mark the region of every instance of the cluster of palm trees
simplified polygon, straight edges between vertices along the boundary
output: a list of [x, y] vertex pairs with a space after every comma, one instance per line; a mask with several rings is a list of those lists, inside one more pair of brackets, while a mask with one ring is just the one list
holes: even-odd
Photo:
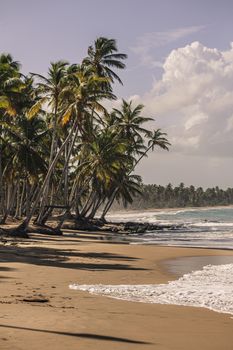
[[[156, 208], [188, 207], [197, 206], [195, 207], [204, 206], [233, 205], [233, 188], [221, 189], [217, 186], [212, 188], [203, 189], [202, 187], [186, 186], [182, 182], [177, 186], [173, 186], [169, 183], [167, 186], [163, 186], [154, 184], [143, 185], [142, 184], [140, 198], [137, 194], [129, 208], [135, 209]], [[114, 203], [114, 209], [120, 209], [121, 207], [118, 203]]]
[[114, 70], [124, 68], [126, 55], [118, 52], [115, 40], [100, 37], [88, 49], [87, 57], [79, 64], [72, 64], [62, 61], [51, 63], [47, 76], [30, 73], [27, 77], [21, 73], [19, 64], [8, 54], [0, 54], [0, 220], [3, 225], [9, 216], [23, 220], [15, 233], [26, 232], [31, 221], [44, 226], [54, 208], [61, 208], [64, 214], [58, 225], [59, 229], [68, 215], [75, 215], [76, 220], [93, 219], [100, 210], [103, 221], [114, 200], [122, 200], [124, 204], [131, 203], [134, 195], [140, 193], [141, 178], [134, 174], [135, 167], [142, 158], [147, 155], [148, 151], [156, 146], [167, 150], [169, 145], [165, 134], [159, 129], [152, 131], [147, 129], [144, 124], [150, 120], [142, 115], [143, 105], [133, 106], [132, 102], [122, 101], [122, 107], [108, 112], [104, 106], [106, 101], [116, 99], [113, 90], [114, 81], [122, 82]]

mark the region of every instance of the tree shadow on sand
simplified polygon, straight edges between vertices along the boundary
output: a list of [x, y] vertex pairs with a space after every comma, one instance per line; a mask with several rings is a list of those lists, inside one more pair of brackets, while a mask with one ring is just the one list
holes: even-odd
[[[117, 254], [102, 252], [86, 252], [69, 249], [59, 249], [44, 247], [18, 247], [4, 246], [0, 251], [1, 260], [5, 262], [14, 262], [27, 263], [37, 265], [57, 267], [64, 268], [96, 271], [115, 270], [134, 270], [139, 271], [148, 269], [133, 266], [122, 262], [126, 261], [128, 262], [137, 260], [137, 258]], [[95, 259], [111, 261], [111, 263], [96, 262]], [[85, 258], [89, 260], [88, 262], [79, 261], [79, 257], [81, 259]], [[114, 261], [119, 261], [120, 259], [121, 263], [117, 263]], [[75, 260], [73, 262], [69, 259]]]
[[148, 345], [152, 343], [147, 342], [134, 340], [126, 338], [117, 337], [101, 335], [89, 333], [82, 333], [66, 332], [47, 330], [39, 329], [23, 327], [6, 325], [0, 325], [1, 328], [5, 328], [30, 331], [45, 333], [60, 335], [70, 336], [82, 338], [89, 339], [104, 341], [110, 341], [127, 343], [136, 344], [141, 344]]
[[[0, 272], [4, 272], [13, 271], [16, 269], [5, 266], [0, 266]], [[3, 278], [3, 280], [6, 279], [10, 279], [13, 278], [8, 276], [2, 275], [4, 276], [0, 275], [0, 282]], [[1, 260], [0, 262], [2, 262]]]

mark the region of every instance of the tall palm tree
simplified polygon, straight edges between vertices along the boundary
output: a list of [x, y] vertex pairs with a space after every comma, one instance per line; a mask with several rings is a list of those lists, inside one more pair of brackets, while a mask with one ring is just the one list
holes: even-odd
[[[133, 162], [128, 161], [128, 166], [125, 175], [126, 181], [143, 157], [147, 156], [147, 153], [152, 150], [157, 146], [162, 149], [167, 150], [170, 144], [166, 138], [166, 133], [162, 133], [160, 129], [155, 130], [152, 132], [142, 127], [142, 124], [146, 122], [151, 120], [151, 118], [147, 118], [142, 116], [141, 114], [143, 107], [142, 105], [138, 105], [133, 110], [132, 106], [132, 102], [127, 103], [124, 99], [122, 105], [122, 110], [113, 109], [119, 122], [115, 124], [119, 131], [119, 135], [126, 140], [127, 146], [127, 155], [131, 156], [139, 154], [139, 158], [134, 160]], [[122, 179], [113, 189], [105, 207], [103, 211], [102, 218], [103, 219], [110, 208], [119, 192], [121, 187]], [[144, 145], [143, 136], [149, 138], [148, 145], [146, 148]]]
[[154, 119], [142, 116], [142, 111], [144, 107], [142, 104], [136, 105], [138, 106], [133, 107], [133, 102], [131, 101], [128, 102], [123, 99], [122, 102], [121, 109], [114, 108], [113, 110], [115, 114], [116, 119], [118, 123], [117, 125], [122, 137], [126, 138], [131, 141], [133, 141], [135, 137], [142, 138], [143, 136], [147, 136], [151, 133], [146, 129], [141, 126], [147, 122], [151, 121]]
[[133, 173], [138, 162], [151, 150], [156, 146], [167, 150], [169, 144], [164, 133], [158, 130], [153, 134], [145, 125], [152, 119], [142, 116], [143, 105], [133, 106], [132, 102], [123, 101], [121, 107], [108, 113], [103, 105], [103, 101], [116, 99], [112, 86], [115, 81], [122, 82], [115, 70], [124, 68], [126, 55], [118, 52], [115, 40], [102, 37], [97, 39], [93, 45], [88, 48], [88, 56], [79, 64], [69, 65], [63, 61], [51, 63], [47, 76], [32, 73], [29, 79], [20, 73], [19, 64], [9, 55], [0, 55], [0, 196], [7, 209], [1, 211], [16, 217], [24, 216], [23, 224], [17, 228], [16, 234], [20, 233], [24, 234], [32, 218], [37, 214], [39, 224], [45, 222], [50, 208], [59, 203], [71, 208], [84, 218], [93, 218], [100, 206], [104, 205], [104, 216], [116, 198], [126, 204], [131, 202], [134, 195], [140, 192], [140, 179]]
[[[108, 129], [103, 130], [99, 129], [93, 135], [93, 139], [88, 141], [83, 144], [78, 156], [80, 161], [79, 164], [78, 176], [79, 188], [81, 189], [85, 187], [87, 188], [89, 194], [86, 199], [86, 201], [81, 212], [81, 216], [85, 216], [91, 209], [91, 216], [93, 216], [101, 203], [102, 203], [112, 185], [113, 179], [118, 177], [119, 172], [125, 171], [125, 168], [128, 161], [128, 158], [125, 152], [126, 146], [123, 140], [120, 140], [118, 136]], [[86, 179], [90, 179], [87, 183]]]
[[[26, 206], [29, 207], [29, 193], [31, 185], [39, 184], [47, 169], [46, 159], [48, 158], [48, 154], [46, 154], [46, 148], [43, 147], [47, 132], [44, 128], [45, 124], [43, 120], [35, 119], [29, 121], [24, 115], [17, 119], [17, 125], [4, 123], [0, 124], [4, 126], [4, 148], [3, 157], [5, 154], [5, 161], [3, 164], [3, 179], [10, 189], [14, 189], [18, 192], [21, 192], [20, 183], [27, 185], [27, 192], [20, 195], [24, 198], [26, 195]], [[1, 223], [4, 223], [9, 213], [11, 206], [8, 205], [8, 210], [6, 211]], [[16, 195], [16, 192], [13, 192], [12, 196]], [[15, 200], [13, 196], [11, 200]]]
[[[47, 113], [47, 121], [49, 125], [51, 132], [51, 142], [49, 162], [49, 166], [51, 165], [56, 153], [57, 148], [58, 144], [58, 127], [59, 117], [61, 102], [61, 94], [64, 88], [65, 81], [67, 76], [67, 69], [68, 63], [65, 61], [59, 61], [55, 62], [52, 62], [49, 68], [47, 78], [39, 74], [32, 73], [32, 76], [36, 77], [39, 81], [37, 84], [36, 92], [38, 96], [36, 103], [31, 107], [27, 114], [29, 119], [33, 118], [44, 107], [48, 109], [50, 113]], [[41, 210], [37, 220], [38, 223], [41, 223], [44, 212], [44, 208], [47, 203], [48, 197], [48, 193], [51, 182], [49, 178], [46, 186], [44, 190], [43, 196], [41, 200]]]
[[50, 164], [44, 180], [27, 217], [24, 221], [19, 229], [24, 233], [28, 226], [34, 214], [41, 199], [46, 198], [45, 191], [48, 187], [51, 176], [53, 175], [58, 161], [61, 157], [67, 145], [69, 144], [69, 155], [66, 160], [66, 163], [63, 168], [66, 169], [73, 148], [79, 132], [81, 135], [83, 130], [82, 126], [85, 114], [89, 112], [93, 109], [93, 107], [101, 108], [100, 100], [105, 97], [113, 98], [115, 96], [103, 90], [102, 82], [107, 79], [103, 78], [100, 78], [96, 76], [88, 74], [84, 71], [78, 71], [73, 75], [71, 86], [63, 90], [62, 97], [62, 109], [63, 113], [60, 119], [64, 126], [67, 122], [70, 125], [69, 130], [65, 139], [61, 141], [61, 144]]
[[106, 88], [111, 88], [111, 84], [116, 80], [120, 83], [123, 84], [119, 76], [115, 73], [113, 69], [124, 69], [125, 65], [122, 61], [126, 59], [127, 55], [122, 53], [118, 53], [117, 45], [116, 44], [116, 40], [103, 37], [100, 37], [95, 40], [94, 45], [89, 46], [88, 51], [88, 55], [83, 61], [83, 65], [92, 68], [95, 74], [96, 74], [100, 77], [105, 77], [109, 78], [110, 83], [105, 83]]
[[[111, 191], [111, 193], [104, 207], [102, 212], [101, 219], [103, 221], [105, 221], [105, 217], [107, 213], [110, 209], [115, 199], [119, 202], [122, 201], [122, 202], [125, 208], [128, 204], [132, 204], [133, 202], [133, 198], [137, 195], [141, 195], [142, 191], [141, 186], [141, 177], [137, 175], [130, 175], [123, 173], [122, 172], [118, 178]], [[114, 193], [114, 195], [111, 194]]]
[[128, 145], [128, 152], [127, 150], [128, 155], [132, 153], [136, 155], [139, 154], [143, 154], [145, 148], [144, 143], [144, 139], [150, 136], [150, 131], [144, 127], [144, 124], [148, 122], [153, 120], [152, 118], [143, 116], [142, 111], [144, 107], [142, 104], [136, 105], [134, 108], [132, 100], [128, 102], [122, 99], [121, 109], [113, 108], [112, 119], [115, 118], [115, 127], [120, 136], [126, 140]]

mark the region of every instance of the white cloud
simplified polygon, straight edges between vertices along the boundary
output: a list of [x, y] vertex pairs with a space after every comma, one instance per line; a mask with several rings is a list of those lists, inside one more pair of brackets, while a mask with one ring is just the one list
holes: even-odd
[[209, 116], [202, 112], [197, 110], [196, 106], [191, 106], [191, 108], [187, 108], [188, 113], [193, 115], [185, 122], [184, 127], [186, 131], [187, 131], [198, 125], [203, 124], [203, 121], [207, 121]]
[[163, 67], [164, 72], [160, 81], [156, 82], [151, 90], [142, 97], [138, 98], [137, 102], [141, 102], [145, 104], [147, 114], [156, 116], [157, 125], [162, 125], [166, 130], [173, 145], [173, 150], [185, 154], [207, 155], [212, 157], [227, 156], [232, 157], [233, 151], [233, 44], [229, 50], [225, 51], [209, 48], [198, 42], [194, 42], [184, 47], [172, 51], [164, 62]]
[[151, 51], [155, 48], [165, 46], [180, 39], [188, 36], [197, 32], [198, 32], [204, 28], [204, 26], [192, 26], [188, 27], [180, 28], [168, 31], [160, 32], [155, 32], [147, 33], [137, 38], [137, 42], [135, 46], [130, 48], [135, 54], [139, 55], [140, 59], [142, 65], [148, 66], [153, 68], [156, 67], [162, 68], [163, 64], [159, 61], [155, 60]]

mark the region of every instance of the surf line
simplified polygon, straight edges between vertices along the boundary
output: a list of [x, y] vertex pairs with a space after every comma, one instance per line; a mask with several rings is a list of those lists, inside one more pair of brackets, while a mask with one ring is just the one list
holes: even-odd
[[68, 288], [81, 291], [86, 291], [92, 294], [100, 295], [127, 301], [149, 303], [178, 305], [207, 308], [214, 311], [222, 313], [227, 313], [233, 315], [233, 264], [226, 264], [224, 265], [210, 265], [204, 266], [202, 270], [195, 271], [184, 275], [177, 280], [168, 282], [167, 284], [130, 285], [104, 285], [100, 284], [92, 285], [88, 285], [70, 284]]

